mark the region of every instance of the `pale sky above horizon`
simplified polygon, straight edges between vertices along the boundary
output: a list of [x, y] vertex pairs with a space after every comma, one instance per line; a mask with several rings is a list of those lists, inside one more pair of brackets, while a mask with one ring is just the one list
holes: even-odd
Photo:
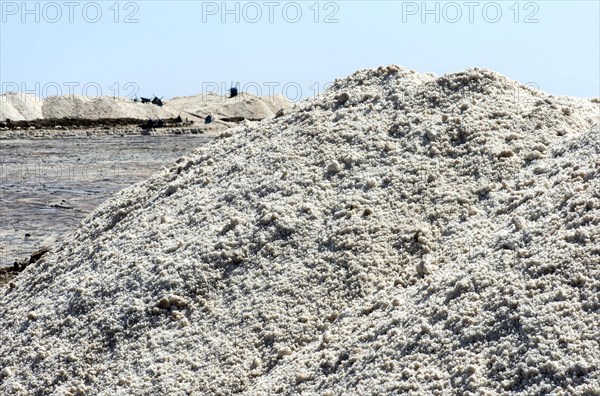
[[41, 96], [75, 93], [150, 97], [155, 94], [166, 98], [215, 91], [224, 92], [232, 82], [239, 82], [241, 88], [252, 93], [283, 93], [290, 99], [312, 96], [328, 83], [362, 68], [393, 64], [440, 75], [473, 67], [488, 68], [553, 94], [586, 97], [600, 97], [600, 10], [599, 1], [381, 1], [108, 1], [0, 1], [0, 92], [25, 91]]

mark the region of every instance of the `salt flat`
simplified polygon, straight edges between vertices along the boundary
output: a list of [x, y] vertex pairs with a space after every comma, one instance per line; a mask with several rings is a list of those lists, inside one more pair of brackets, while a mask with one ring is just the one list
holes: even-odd
[[12, 265], [15, 260], [22, 260], [45, 244], [54, 245], [64, 232], [70, 231], [97, 206], [117, 191], [147, 178], [153, 173], [170, 164], [182, 155], [191, 152], [191, 147], [199, 147], [212, 139], [212, 135], [130, 136], [99, 136], [72, 138], [1, 140], [0, 149], [0, 205], [2, 209], [0, 215], [0, 265]]

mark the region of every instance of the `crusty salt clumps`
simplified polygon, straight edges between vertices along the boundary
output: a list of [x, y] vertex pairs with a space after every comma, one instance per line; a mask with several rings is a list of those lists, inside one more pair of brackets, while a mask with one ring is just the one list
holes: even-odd
[[91, 214], [42, 264], [30, 266], [16, 279], [16, 289], [4, 288], [0, 313], [0, 394], [52, 393], [257, 395], [274, 394], [360, 395], [413, 394], [594, 394], [600, 392], [600, 208], [598, 168], [600, 161], [599, 104], [589, 100], [553, 96], [531, 90], [496, 73], [478, 68], [437, 78], [395, 66], [356, 72], [316, 98], [303, 102], [277, 119], [236, 128], [146, 181], [122, 191]]

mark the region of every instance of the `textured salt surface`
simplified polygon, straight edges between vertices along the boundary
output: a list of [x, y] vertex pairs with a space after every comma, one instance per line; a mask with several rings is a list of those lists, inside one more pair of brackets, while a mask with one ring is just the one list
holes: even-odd
[[475, 69], [438, 78], [394, 67], [360, 71], [337, 83], [320, 98], [300, 103], [286, 115], [267, 122], [232, 129], [172, 167], [124, 191], [99, 207], [50, 255], [18, 276], [14, 289], [5, 288], [0, 303], [0, 392], [8, 394], [51, 393], [260, 395], [264, 394], [375, 395], [409, 392], [416, 394], [596, 394], [600, 392], [600, 308], [599, 191], [600, 139], [598, 102], [537, 93], [494, 72]]

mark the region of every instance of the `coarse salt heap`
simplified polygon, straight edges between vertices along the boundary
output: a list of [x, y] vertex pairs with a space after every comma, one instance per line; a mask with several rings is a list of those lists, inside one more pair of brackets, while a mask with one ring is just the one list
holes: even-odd
[[417, 394], [480, 393], [545, 394], [592, 394], [600, 392], [600, 205], [599, 190], [600, 138], [598, 101], [553, 96], [532, 90], [489, 70], [474, 69], [438, 77], [393, 66], [356, 72], [316, 98], [304, 101], [276, 119], [236, 128], [144, 182], [124, 190], [95, 210], [42, 264], [29, 266], [16, 280], [16, 288], [3, 287], [0, 312], [0, 394], [49, 393], [259, 395], [267, 394], [376, 395], [410, 392]]

